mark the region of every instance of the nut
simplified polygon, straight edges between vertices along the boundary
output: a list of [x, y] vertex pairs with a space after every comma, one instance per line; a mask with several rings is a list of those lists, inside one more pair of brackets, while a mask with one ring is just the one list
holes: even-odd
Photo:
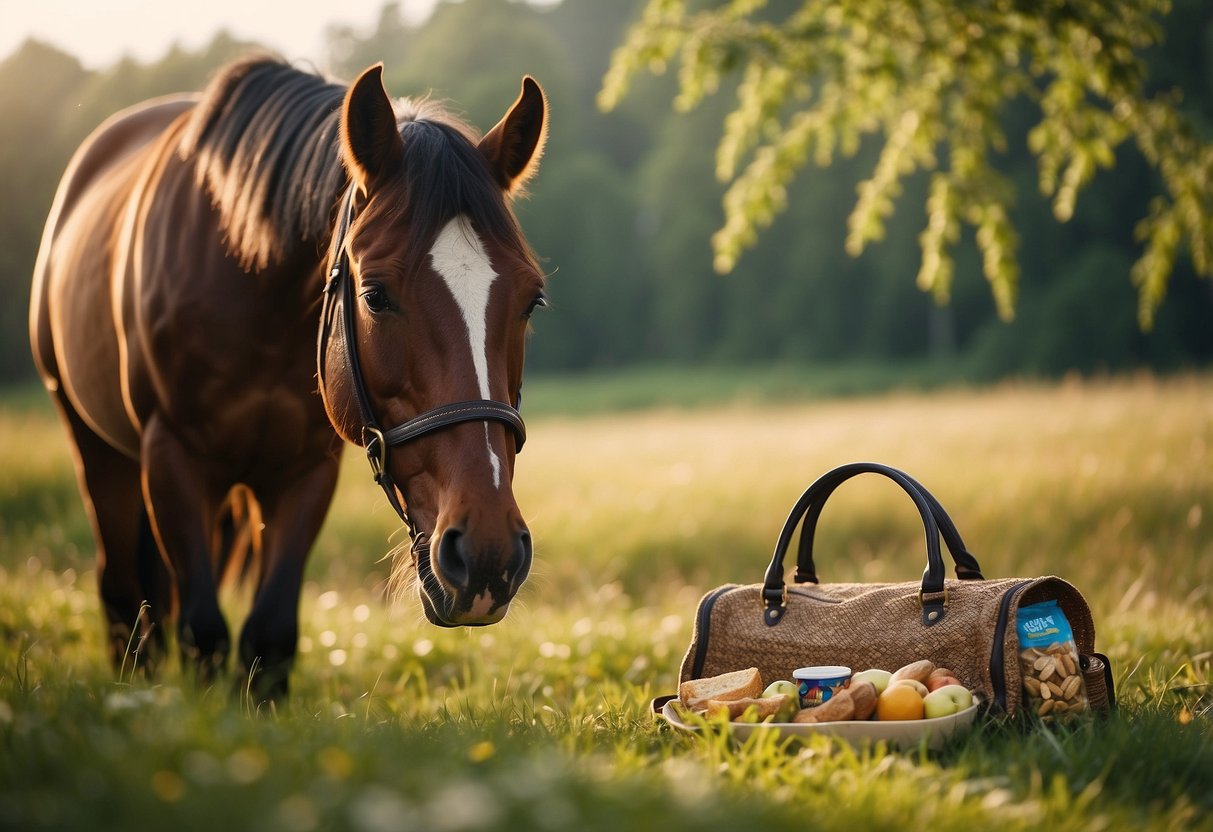
[[1078, 652], [1071, 640], [1050, 645], [1046, 648], [1028, 647], [1020, 650], [1019, 657], [1026, 707], [1033, 708], [1038, 715], [1075, 713], [1085, 711], [1088, 706], [1082, 677], [1079, 672]]

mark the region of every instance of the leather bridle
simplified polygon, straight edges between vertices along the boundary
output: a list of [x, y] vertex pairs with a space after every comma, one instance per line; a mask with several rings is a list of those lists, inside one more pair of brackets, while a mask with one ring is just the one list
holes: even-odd
[[346, 349], [342, 358], [351, 381], [361, 420], [361, 441], [365, 448], [375, 481], [383, 490], [393, 508], [408, 527], [416, 545], [422, 538], [401, 501], [400, 492], [389, 471], [388, 456], [390, 449], [460, 423], [474, 421], [496, 421], [505, 424], [515, 435], [516, 451], [520, 451], [526, 439], [525, 426], [517, 407], [496, 401], [483, 399], [454, 402], [436, 407], [390, 428], [381, 427], [372, 409], [359, 361], [355, 315], [356, 296], [349, 254], [347, 237], [354, 218], [354, 186], [349, 186], [342, 201], [323, 298], [317, 357], [319, 385], [324, 389], [327, 351], [333, 327], [340, 324]]

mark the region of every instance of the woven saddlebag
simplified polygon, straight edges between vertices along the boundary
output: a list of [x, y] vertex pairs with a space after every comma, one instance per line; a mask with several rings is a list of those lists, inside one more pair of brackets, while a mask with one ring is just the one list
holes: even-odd
[[[680, 680], [702, 678], [753, 666], [758, 668], [765, 683], [792, 678], [792, 671], [802, 666], [843, 664], [857, 672], [871, 667], [892, 670], [922, 658], [952, 669], [996, 711], [1016, 712], [1023, 700], [1016, 618], [1019, 606], [1056, 599], [1073, 629], [1091, 709], [1107, 711], [1114, 703], [1110, 669], [1104, 657], [1094, 653], [1095, 632], [1089, 607], [1079, 590], [1057, 576], [985, 580], [976, 560], [966, 549], [954, 524], [934, 497], [905, 472], [875, 463], [854, 463], [831, 470], [807, 489], [789, 513], [762, 584], [721, 586], [707, 593], [699, 603], [693, 638], [682, 665]], [[861, 473], [878, 473], [896, 482], [913, 499], [925, 527], [927, 564], [921, 581], [902, 583], [819, 583], [812, 553], [814, 532], [826, 500], [841, 483]], [[797, 526], [801, 527], [794, 583], [784, 581], [784, 558]], [[940, 544], [941, 535], [954, 563], [957, 579], [946, 579]]]

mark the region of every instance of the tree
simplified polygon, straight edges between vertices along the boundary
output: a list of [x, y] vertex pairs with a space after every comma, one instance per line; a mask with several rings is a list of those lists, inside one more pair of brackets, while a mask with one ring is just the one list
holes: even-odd
[[954, 269], [952, 253], [964, 225], [972, 227], [1000, 317], [1012, 318], [1018, 285], [1017, 232], [1010, 218], [1015, 188], [997, 164], [1008, 149], [1002, 119], [1008, 103], [1028, 97], [1040, 115], [1028, 134], [1028, 147], [1036, 159], [1040, 191], [1050, 198], [1054, 217], [1063, 223], [1073, 215], [1078, 194], [1100, 168], [1112, 168], [1119, 147], [1131, 141], [1156, 173], [1160, 187], [1135, 227], [1144, 249], [1130, 270], [1138, 291], [1138, 322], [1150, 329], [1181, 247], [1186, 247], [1198, 275], [1213, 275], [1213, 150], [1182, 111], [1179, 92], [1148, 90], [1142, 52], [1158, 43], [1170, 0], [1073, 0], [1051, 3], [1005, 0], [959, 3], [946, 0], [848, 0], [769, 3], [764, 0], [730, 0], [709, 9], [690, 8], [685, 0], [651, 0], [614, 55], [599, 95], [600, 108], [616, 107], [635, 73], [680, 63], [675, 108], [690, 110], [715, 91], [730, 72], [740, 71], [736, 105], [726, 118], [716, 155], [716, 176], [729, 185], [723, 200], [725, 220], [712, 237], [715, 270], [727, 273], [787, 203], [786, 188], [810, 157], [820, 166], [856, 153], [869, 135], [883, 140], [872, 173], [861, 185], [847, 224], [846, 250], [855, 256], [881, 237], [906, 178], [918, 171], [930, 172], [917, 284], [943, 302], [951, 296]]
[[0, 305], [0, 381], [31, 372], [27, 332], [29, 284], [43, 223], [63, 164], [78, 136], [65, 136], [66, 111], [55, 102], [74, 99], [89, 75], [77, 59], [51, 46], [28, 39], [12, 55], [0, 62], [0, 109], [6, 116], [0, 120], [0, 295], [4, 300]]

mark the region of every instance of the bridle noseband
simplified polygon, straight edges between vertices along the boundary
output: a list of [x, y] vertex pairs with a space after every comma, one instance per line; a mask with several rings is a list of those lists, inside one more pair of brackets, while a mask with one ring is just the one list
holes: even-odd
[[504, 424], [514, 432], [517, 452], [521, 450], [526, 438], [525, 426], [517, 407], [493, 400], [482, 399], [457, 402], [438, 406], [398, 425], [383, 429], [375, 417], [365, 385], [358, 355], [354, 306], [356, 302], [346, 236], [352, 224], [354, 211], [354, 186], [350, 185], [343, 199], [333, 245], [334, 257], [323, 293], [323, 303], [318, 341], [317, 365], [320, 387], [324, 388], [326, 357], [331, 333], [338, 320], [337, 307], [341, 307], [340, 323], [346, 348], [344, 362], [349, 373], [361, 419], [361, 441], [365, 447], [375, 481], [383, 490], [393, 508], [408, 527], [416, 542], [421, 540], [417, 529], [401, 502], [398, 489], [388, 469], [388, 449], [460, 423], [474, 421], [496, 421]]

